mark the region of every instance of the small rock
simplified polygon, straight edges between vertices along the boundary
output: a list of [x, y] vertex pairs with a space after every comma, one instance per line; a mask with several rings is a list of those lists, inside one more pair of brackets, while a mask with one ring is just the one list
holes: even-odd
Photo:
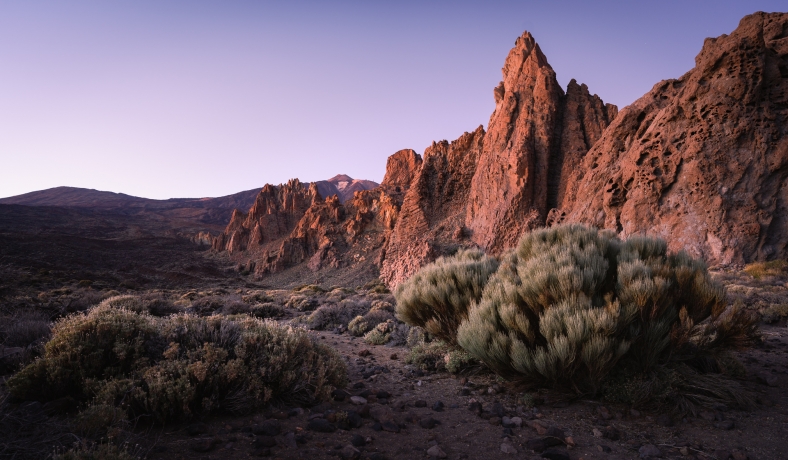
[[424, 400], [416, 400], [414, 404], [414, 406], [418, 408], [425, 407], [427, 406], [427, 402]]
[[280, 422], [277, 420], [266, 420], [252, 427], [252, 432], [256, 435], [272, 436], [276, 436], [280, 434], [281, 428]]
[[362, 447], [366, 445], [366, 440], [364, 436], [358, 434], [354, 434], [351, 438], [351, 444], [355, 447]]
[[505, 428], [510, 428], [514, 427], [514, 424], [512, 423], [510, 418], [506, 416], [503, 416], [501, 420], [501, 425]]
[[483, 409], [482, 404], [478, 402], [473, 402], [469, 404], [469, 410], [479, 415], [482, 413]]
[[507, 442], [505, 442], [501, 444], [500, 449], [503, 453], [510, 454], [517, 454], [518, 452], [516, 448], [511, 444]]
[[366, 357], [371, 355], [372, 354], [370, 350], [365, 348], [358, 352], [358, 356], [362, 357]]
[[302, 408], [294, 408], [289, 411], [288, 412], [288, 416], [291, 417], [296, 417], [300, 416], [304, 414], [304, 409]]
[[776, 376], [768, 372], [761, 372], [756, 375], [756, 381], [761, 384], [770, 386], [771, 387], [777, 387], [779, 383]]
[[295, 433], [289, 432], [279, 439], [281, 440], [280, 444], [286, 448], [293, 450], [298, 448]]
[[447, 455], [438, 445], [434, 445], [427, 450], [427, 454], [432, 457], [437, 458], [445, 458], [448, 456]]
[[312, 420], [308, 424], [307, 429], [317, 432], [328, 433], [334, 433], [338, 428], [327, 420], [322, 418], [317, 418]]
[[365, 384], [362, 382], [356, 382], [353, 386], [354, 389], [360, 389], [365, 388]]
[[471, 393], [470, 389], [466, 388], [462, 388], [459, 393], [460, 396], [469, 396]]
[[523, 422], [522, 418], [518, 417], [512, 417], [510, 420], [514, 427], [520, 428], [522, 426]]
[[350, 399], [351, 403], [357, 405], [362, 405], [367, 404], [367, 400], [363, 397], [359, 396], [352, 396]]
[[435, 427], [437, 425], [441, 422], [435, 419], [430, 417], [429, 418], [423, 419], [418, 422], [419, 426], [420, 426], [425, 429], [431, 429]]
[[609, 446], [603, 445], [597, 445], [597, 450], [600, 452], [604, 453], [608, 453], [612, 452], [612, 450]]
[[376, 395], [379, 400], [382, 399], [388, 399], [392, 396], [391, 395], [389, 392], [382, 390], [380, 391], [378, 391]]
[[432, 409], [433, 411], [440, 412], [444, 410], [444, 403], [440, 401], [438, 401], [433, 404]]
[[646, 444], [639, 448], [639, 454], [640, 458], [647, 458], [652, 457], [661, 458], [662, 454], [661, 450], [657, 447], [651, 444]]
[[595, 427], [592, 431], [594, 437], [602, 437], [603, 435], [602, 431], [596, 428]]
[[497, 417], [492, 417], [489, 419], [489, 423], [494, 426], [502, 425], [501, 424], [501, 418]]
[[597, 412], [602, 419], [607, 420], [611, 420], [612, 416], [607, 408], [603, 406], [599, 406], [598, 405]]
[[378, 422], [389, 420], [393, 420], [394, 414], [392, 410], [387, 407], [383, 406], [373, 406], [369, 408], [369, 416], [374, 420]]
[[392, 421], [385, 421], [381, 423], [382, 429], [385, 431], [391, 432], [398, 433], [400, 432], [400, 428], [397, 424]]
[[502, 404], [495, 402], [492, 406], [490, 410], [491, 413], [499, 418], [504, 416], [505, 415], [505, 411]]
[[390, 356], [391, 361], [392, 360], [396, 360], [398, 359], [398, 355], [396, 353], [392, 353]]
[[550, 448], [541, 453], [541, 457], [551, 460], [571, 460], [570, 456], [564, 451], [560, 449], [556, 448]]
[[355, 460], [360, 458], [360, 451], [351, 445], [347, 445], [339, 450], [339, 457], [344, 460]]
[[622, 435], [620, 431], [616, 428], [612, 426], [607, 426], [603, 431], [603, 437], [612, 441], [617, 441], [621, 439]]
[[543, 437], [539, 438], [536, 438], [526, 441], [525, 446], [529, 449], [539, 453], [550, 447], [561, 445], [563, 444], [563, 441], [560, 439], [552, 437]]
[[373, 432], [374, 431], [379, 432], [383, 430], [382, 424], [379, 422], [377, 422], [372, 425]]
[[540, 436], [546, 434], [547, 432], [547, 428], [543, 422], [533, 421], [528, 421], [527, 423], [529, 427], [533, 428]]
[[564, 441], [569, 448], [573, 448], [576, 447], [576, 444], [573, 438], [574, 437], [568, 436], [564, 438]]
[[334, 401], [341, 402], [348, 398], [351, 395], [345, 391], [341, 389], [334, 389], [336, 390], [332, 391], [331, 395], [334, 400]]

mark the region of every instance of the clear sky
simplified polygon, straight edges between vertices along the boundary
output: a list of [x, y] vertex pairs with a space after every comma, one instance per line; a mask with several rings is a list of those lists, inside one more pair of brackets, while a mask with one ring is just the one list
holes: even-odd
[[573, 78], [620, 108], [636, 100], [661, 79], [678, 77], [692, 68], [704, 38], [732, 32], [743, 15], [754, 12], [788, 10], [786, 1], [478, 1], [277, 1], [79, 1], [0, 0], [0, 198], [62, 185], [113, 191], [151, 198], [220, 196], [298, 177], [306, 181], [325, 179], [339, 173], [380, 182], [388, 156], [401, 148], [412, 148], [421, 153], [433, 140], [452, 139], [487, 123], [494, 106], [493, 89], [501, 78], [500, 68], [515, 39], [526, 29], [532, 32], [564, 86]]

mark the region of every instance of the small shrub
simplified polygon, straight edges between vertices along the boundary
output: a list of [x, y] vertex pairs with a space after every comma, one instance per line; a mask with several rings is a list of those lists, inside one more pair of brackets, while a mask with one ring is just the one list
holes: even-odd
[[788, 261], [782, 260], [772, 260], [774, 261], [752, 263], [745, 266], [744, 271], [755, 279], [759, 279], [767, 277], [788, 275]]
[[[202, 316], [208, 316], [213, 314], [218, 311], [223, 310], [225, 306], [231, 303], [242, 304], [244, 303], [237, 297], [215, 295], [209, 295], [192, 301], [191, 305], [187, 311]], [[238, 305], [232, 308], [242, 309], [242, 305]]]
[[763, 321], [768, 324], [773, 324], [788, 318], [788, 304], [784, 303], [780, 304], [773, 304], [766, 307], [760, 311], [761, 316]]
[[281, 306], [275, 303], [267, 302], [269, 303], [265, 303], [254, 305], [250, 308], [249, 313], [251, 315], [258, 318], [278, 318], [282, 317], [286, 314], [286, 310]]
[[319, 305], [318, 301], [310, 297], [303, 295], [292, 295], [285, 304], [286, 307], [295, 309], [302, 312], [314, 311]]
[[392, 347], [403, 346], [407, 345], [410, 332], [410, 326], [398, 322], [395, 328], [390, 335], [387, 345]]
[[423, 328], [416, 326], [412, 326], [409, 328], [408, 335], [406, 341], [406, 345], [409, 349], [419, 345], [430, 342], [432, 338], [429, 335]]
[[77, 414], [72, 423], [75, 433], [85, 438], [96, 440], [100, 439], [115, 431], [125, 428], [129, 425], [126, 412], [122, 409], [114, 405], [104, 404], [91, 404]]
[[371, 311], [384, 311], [392, 313], [395, 313], [396, 310], [393, 304], [389, 302], [381, 300], [374, 300], [371, 304]]
[[392, 334], [396, 329], [396, 322], [393, 320], [387, 320], [378, 324], [374, 328], [364, 335], [364, 341], [369, 344], [374, 345], [382, 345], [388, 342]]
[[292, 290], [295, 292], [306, 292], [319, 293], [323, 293], [327, 291], [319, 285], [312, 284], [308, 284], [310, 285], [304, 285], [298, 286]]
[[431, 334], [447, 343], [456, 343], [457, 328], [467, 316], [468, 308], [472, 302], [478, 301], [488, 280], [498, 267], [498, 261], [478, 250], [461, 250], [453, 257], [443, 257], [424, 267], [408, 280], [397, 287], [395, 294], [397, 301], [397, 313], [399, 318], [406, 323], [424, 328]]
[[219, 412], [242, 413], [258, 410], [273, 401], [303, 404], [327, 398], [334, 387], [346, 385], [346, 369], [340, 357], [334, 350], [313, 340], [306, 331], [249, 317], [233, 320], [221, 316], [201, 317], [182, 314], [159, 318], [108, 304], [99, 306], [88, 313], [70, 316], [57, 322], [43, 356], [6, 381], [10, 392], [19, 399], [50, 400], [67, 395], [89, 403], [122, 407], [132, 417], [149, 413], [160, 421], [188, 418], [195, 414]]
[[269, 303], [274, 301], [273, 297], [269, 296], [265, 291], [254, 291], [242, 296], [242, 301], [250, 304]]
[[459, 345], [501, 375], [536, 385], [548, 385], [595, 393], [614, 370], [626, 375], [641, 375], [672, 362], [681, 363], [703, 372], [720, 372], [717, 358], [729, 350], [749, 344], [755, 333], [754, 319], [739, 304], [726, 309], [724, 289], [712, 280], [704, 265], [683, 253], [669, 254], [663, 241], [637, 237], [621, 242], [610, 234], [571, 224], [525, 234], [515, 251], [505, 257], [499, 269], [489, 281], [479, 302], [460, 326], [457, 335]]
[[350, 333], [355, 336], [362, 336], [371, 330], [379, 324], [388, 320], [393, 320], [394, 318], [392, 314], [384, 310], [370, 310], [368, 313], [362, 316], [358, 316], [352, 320], [350, 322], [347, 327]]
[[6, 347], [23, 347], [36, 346], [42, 344], [49, 338], [50, 334], [51, 322], [45, 315], [35, 312], [21, 312], [14, 315], [5, 317], [0, 317], [0, 345]]
[[368, 312], [370, 307], [368, 303], [351, 301], [346, 299], [338, 304], [327, 304], [320, 307], [307, 317], [303, 322], [310, 328], [316, 330], [325, 330], [337, 328], [346, 328], [350, 322], [357, 316], [364, 315]]
[[472, 367], [478, 366], [478, 361], [465, 351], [460, 348], [438, 340], [433, 342], [417, 344], [410, 350], [406, 358], [406, 363], [414, 365], [425, 371], [446, 371], [455, 374]]

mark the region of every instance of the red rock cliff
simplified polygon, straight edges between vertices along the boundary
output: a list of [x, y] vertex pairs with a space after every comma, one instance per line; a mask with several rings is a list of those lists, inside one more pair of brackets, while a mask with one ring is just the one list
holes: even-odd
[[740, 262], [786, 256], [788, 240], [788, 41], [788, 13], [756, 14], [745, 17], [731, 35], [707, 39], [696, 59], [696, 67], [678, 79], [659, 82], [650, 92], [622, 111], [567, 181], [577, 187], [568, 189], [560, 212], [562, 220], [587, 223], [614, 230], [624, 235], [645, 233], [665, 238], [673, 249], [687, 249], [693, 256], [702, 256], [714, 264]]

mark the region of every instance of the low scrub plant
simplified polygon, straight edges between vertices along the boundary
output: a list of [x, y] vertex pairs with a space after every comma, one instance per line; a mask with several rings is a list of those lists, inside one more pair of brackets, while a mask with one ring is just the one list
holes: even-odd
[[467, 318], [468, 308], [472, 303], [479, 300], [488, 280], [498, 267], [498, 261], [475, 249], [461, 249], [453, 256], [440, 258], [423, 268], [408, 280], [397, 287], [395, 294], [397, 305], [397, 315], [403, 321], [409, 324], [421, 327], [439, 339], [452, 344], [456, 343], [457, 329], [462, 321]]
[[357, 316], [352, 320], [350, 322], [347, 327], [350, 334], [359, 337], [364, 335], [379, 324], [389, 320], [393, 320], [395, 315], [385, 310], [371, 310], [366, 314]]
[[274, 401], [304, 404], [327, 398], [334, 387], [344, 387], [347, 378], [345, 365], [334, 350], [313, 340], [304, 330], [246, 316], [230, 319], [220, 316], [201, 317], [183, 314], [160, 318], [111, 305], [101, 305], [85, 314], [75, 314], [57, 322], [41, 357], [7, 380], [8, 389], [16, 398], [43, 401], [68, 396], [95, 407], [121, 407], [131, 418], [148, 413], [163, 422], [216, 412], [243, 413], [257, 410]]
[[759, 279], [775, 276], [784, 276], [788, 275], [788, 261], [778, 259], [766, 262], [758, 262], [746, 265], [744, 269], [745, 272], [754, 278]]
[[390, 341], [392, 334], [397, 330], [397, 325], [396, 321], [390, 319], [382, 322], [377, 325], [364, 335], [364, 341], [369, 344], [374, 345], [383, 345]]
[[[739, 304], [726, 305], [724, 288], [710, 277], [704, 264], [683, 252], [669, 253], [665, 241], [641, 237], [621, 241], [612, 234], [577, 225], [565, 225], [526, 234], [514, 250], [504, 255], [497, 270], [482, 287], [481, 295], [474, 297], [479, 290], [457, 292], [459, 284], [451, 277], [435, 283], [435, 291], [446, 290], [440, 297], [449, 299], [470, 298], [466, 315], [447, 319], [447, 324], [460, 324], [451, 340], [501, 376], [535, 386], [566, 388], [582, 394], [596, 394], [615, 377], [625, 382], [658, 372], [672, 372], [676, 375], [704, 375], [725, 372], [731, 351], [747, 346], [756, 335], [756, 319]], [[423, 310], [436, 303], [434, 317], [449, 316], [450, 309], [433, 300], [436, 295], [431, 294], [407, 303], [423, 302]], [[430, 315], [428, 311], [420, 316], [400, 314], [410, 324], [425, 325]], [[484, 268], [475, 268], [479, 281], [487, 276]], [[720, 392], [708, 387], [703, 394], [720, 396]], [[440, 337], [451, 335], [452, 329], [443, 328]], [[425, 327], [432, 334], [441, 329]], [[679, 379], [663, 379], [666, 385]]]
[[325, 304], [319, 307], [307, 317], [299, 319], [298, 322], [307, 325], [310, 329], [319, 330], [326, 330], [338, 328], [347, 328], [350, 322], [358, 316], [367, 314], [370, 309], [369, 303], [364, 301], [354, 301], [347, 299], [337, 304]]
[[302, 312], [306, 312], [315, 310], [319, 306], [319, 302], [315, 299], [311, 297], [304, 295], [299, 294], [295, 294], [290, 297], [285, 304], [286, 307], [295, 309]]

